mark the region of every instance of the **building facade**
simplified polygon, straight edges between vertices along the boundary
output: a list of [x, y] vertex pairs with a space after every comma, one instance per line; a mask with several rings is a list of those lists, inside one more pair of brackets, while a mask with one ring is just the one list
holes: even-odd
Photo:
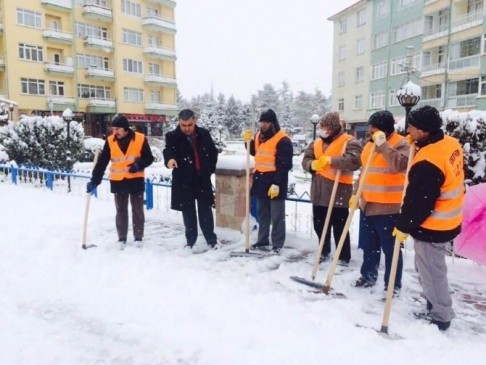
[[124, 113], [136, 129], [150, 135], [160, 134], [166, 116], [176, 115], [176, 62], [175, 39], [176, 30], [174, 12], [176, 1], [169, 0], [0, 0], [0, 96], [18, 102], [19, 114], [36, 115], [61, 114], [67, 107], [73, 111], [77, 120], [84, 121], [85, 133], [97, 137], [107, 136], [112, 116], [118, 113]]

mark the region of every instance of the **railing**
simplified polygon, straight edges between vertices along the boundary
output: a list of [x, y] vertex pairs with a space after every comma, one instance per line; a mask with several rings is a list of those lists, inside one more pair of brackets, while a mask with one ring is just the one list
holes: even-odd
[[476, 99], [478, 95], [479, 94], [469, 94], [465, 95], [458, 95], [449, 97], [447, 107], [450, 108], [462, 107], [471, 106], [475, 106], [476, 104]]
[[479, 67], [480, 55], [478, 54], [479, 55], [475, 55], [457, 59], [451, 60], [449, 62], [449, 69], [450, 71], [455, 70], [468, 68], [472, 68]]
[[445, 71], [445, 63], [441, 62], [443, 63], [437, 63], [424, 66], [422, 66], [421, 71], [421, 76], [423, 77], [437, 74], [444, 73]]
[[433, 28], [425, 29], [424, 31], [424, 35], [423, 33], [424, 38], [429, 36], [433, 36], [439, 33], [443, 32], [447, 32], [448, 26], [447, 24], [443, 24], [441, 25]]
[[468, 13], [458, 18], [452, 22], [452, 32], [455, 32], [467, 29], [477, 25], [482, 24], [483, 14], [482, 8], [481, 10], [472, 13]]
[[438, 109], [442, 108], [442, 102], [443, 102], [441, 98], [435, 98], [433, 99], [426, 99], [420, 100], [419, 104], [417, 105], [420, 107], [427, 105], [434, 107]]

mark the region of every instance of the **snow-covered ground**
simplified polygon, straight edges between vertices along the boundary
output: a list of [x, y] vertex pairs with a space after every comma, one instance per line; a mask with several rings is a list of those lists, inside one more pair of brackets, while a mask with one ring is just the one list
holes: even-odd
[[[486, 356], [486, 279], [486, 268], [465, 260], [448, 258], [449, 275], [457, 318], [447, 333], [440, 333], [436, 327], [414, 319], [411, 312], [425, 307], [419, 298], [420, 287], [413, 269], [413, 251], [406, 251], [403, 294], [393, 302], [389, 330], [404, 339], [393, 341], [382, 337], [372, 328], [380, 328], [384, 309], [381, 275], [374, 291], [354, 288], [349, 284], [358, 278], [362, 254], [357, 249], [356, 233], [352, 237], [353, 259], [348, 270], [337, 272], [332, 283], [334, 289], [347, 295], [347, 299], [338, 299], [315, 293], [288, 278], [293, 275], [310, 278], [317, 240], [289, 232], [284, 254], [264, 259], [229, 258], [229, 251], [242, 251], [245, 237], [239, 232], [217, 227], [216, 231], [224, 246], [219, 250], [204, 252], [205, 242], [201, 236], [197, 243], [198, 255], [185, 251], [182, 219], [179, 214], [152, 210], [147, 212], [144, 248], [138, 249], [131, 242], [123, 252], [117, 249], [114, 222], [115, 209], [112, 201], [91, 199], [87, 242], [98, 246], [88, 250], [81, 250], [85, 197], [21, 186], [13, 186], [7, 181], [0, 183], [3, 210], [0, 219], [0, 364], [9, 364], [324, 364], [484, 364]], [[324, 283], [329, 267], [328, 263], [321, 265], [316, 281]], [[464, 293], [475, 294], [475, 300], [464, 301]]]

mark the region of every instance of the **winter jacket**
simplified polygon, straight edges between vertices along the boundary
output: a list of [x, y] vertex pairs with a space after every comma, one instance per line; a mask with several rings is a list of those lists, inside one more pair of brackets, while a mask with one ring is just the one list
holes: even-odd
[[[417, 143], [417, 147], [419, 148], [408, 175], [408, 181], [409, 181], [400, 214], [396, 225], [399, 230], [405, 233], [409, 233], [413, 237], [424, 242], [443, 243], [453, 240], [461, 231], [461, 223], [453, 228], [444, 230], [440, 225], [435, 229], [428, 229], [421, 226], [429, 218], [436, 207], [438, 199], [441, 197], [441, 189], [444, 189], [446, 181], [455, 180], [450, 176], [445, 176], [453, 172], [438, 167], [434, 162], [437, 149], [448, 144], [444, 139], [444, 132], [441, 130], [436, 133], [431, 134], [427, 140]], [[433, 153], [431, 161], [420, 158], [419, 152], [428, 153], [428, 147], [434, 144], [438, 144], [429, 152]], [[459, 176], [455, 178], [461, 180], [457, 186], [462, 185], [464, 178], [464, 171], [458, 171]], [[441, 155], [447, 164], [450, 159], [450, 154]], [[457, 166], [463, 167], [463, 161], [456, 161]], [[460, 154], [462, 157], [462, 148], [457, 141], [457, 147], [461, 149]]]
[[[270, 199], [268, 195], [268, 191], [271, 185], [274, 184], [279, 186], [279, 195], [275, 199], [286, 199], [288, 187], [288, 174], [292, 167], [293, 149], [290, 139], [286, 136], [277, 141], [275, 152], [275, 165], [276, 171], [265, 172], [255, 171], [253, 175], [251, 190], [250, 195], [262, 199]], [[250, 154], [254, 157], [256, 152], [255, 147], [255, 142], [253, 139], [250, 144]], [[275, 137], [271, 137], [268, 141], [270, 141]], [[264, 142], [259, 145], [265, 144], [267, 142]]]
[[[375, 153], [383, 158], [387, 166], [388, 174], [396, 174], [397, 172], [401, 172], [405, 173], [407, 167], [409, 154], [410, 150], [410, 146], [404, 138], [393, 132], [387, 139], [387, 143], [385, 143], [375, 149]], [[365, 198], [362, 193], [360, 201], [360, 208], [366, 216], [385, 215], [390, 215], [399, 213], [401, 205], [401, 199], [399, 203], [383, 203], [368, 201]], [[390, 145], [390, 139], [395, 139], [400, 137], [400, 141], [393, 146]], [[356, 194], [359, 186], [359, 180], [357, 180], [354, 185], [353, 194]], [[400, 191], [400, 195], [403, 199], [403, 185]], [[369, 141], [367, 145], [371, 145], [373, 142]]]
[[[312, 173], [311, 194], [311, 204], [322, 206], [328, 207], [332, 193], [334, 181], [326, 178], [318, 174], [312, 169], [311, 164], [316, 158], [314, 151], [314, 142], [311, 142], [305, 151], [302, 163], [302, 168], [306, 171]], [[331, 157], [331, 166], [343, 171], [357, 171], [361, 166], [360, 156], [363, 148], [361, 144], [357, 139], [353, 137], [347, 143], [345, 152], [342, 156]], [[339, 208], [348, 207], [353, 187], [351, 184], [345, 184], [339, 183], [337, 188], [334, 206]], [[324, 150], [343, 134], [343, 129], [333, 139], [330, 144], [324, 142], [323, 146]]]
[[[129, 194], [141, 192], [145, 191], [145, 185], [144, 176], [127, 179], [123, 179], [119, 181], [110, 180], [111, 189], [111, 193], [118, 194]], [[100, 184], [107, 166], [110, 162], [112, 157], [112, 152], [108, 140], [106, 140], [104, 146], [97, 163], [93, 171], [91, 182], [96, 186]], [[141, 171], [142, 171], [153, 163], [154, 158], [152, 154], [151, 149], [145, 136], [143, 136], [143, 141], [141, 149], [140, 156], [136, 161]], [[135, 132], [130, 129], [125, 137], [119, 139], [114, 136], [110, 136], [109, 138], [114, 138], [114, 142], [118, 144], [118, 146], [123, 154], [127, 153], [130, 143], [135, 142]]]
[[218, 156], [218, 152], [214, 143], [208, 130], [201, 128], [196, 125], [194, 133], [196, 149], [198, 154], [200, 166], [200, 171], [196, 171], [196, 166], [195, 155], [190, 136], [183, 133], [179, 126], [173, 131], [166, 134], [166, 146], [163, 152], [164, 160], [166, 166], [169, 160], [174, 159], [179, 167], [172, 169], [171, 209], [181, 211], [187, 210], [193, 203], [198, 198], [198, 204], [203, 204], [209, 206], [214, 206], [214, 197], [213, 188], [211, 182], [211, 174], [215, 173]]

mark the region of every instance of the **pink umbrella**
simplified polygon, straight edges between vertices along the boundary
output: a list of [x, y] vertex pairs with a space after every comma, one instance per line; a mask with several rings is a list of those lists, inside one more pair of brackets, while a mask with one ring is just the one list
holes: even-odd
[[462, 230], [461, 234], [454, 240], [454, 250], [457, 255], [470, 259], [481, 264], [486, 264], [486, 183], [468, 187], [467, 193], [465, 194], [463, 215]]

